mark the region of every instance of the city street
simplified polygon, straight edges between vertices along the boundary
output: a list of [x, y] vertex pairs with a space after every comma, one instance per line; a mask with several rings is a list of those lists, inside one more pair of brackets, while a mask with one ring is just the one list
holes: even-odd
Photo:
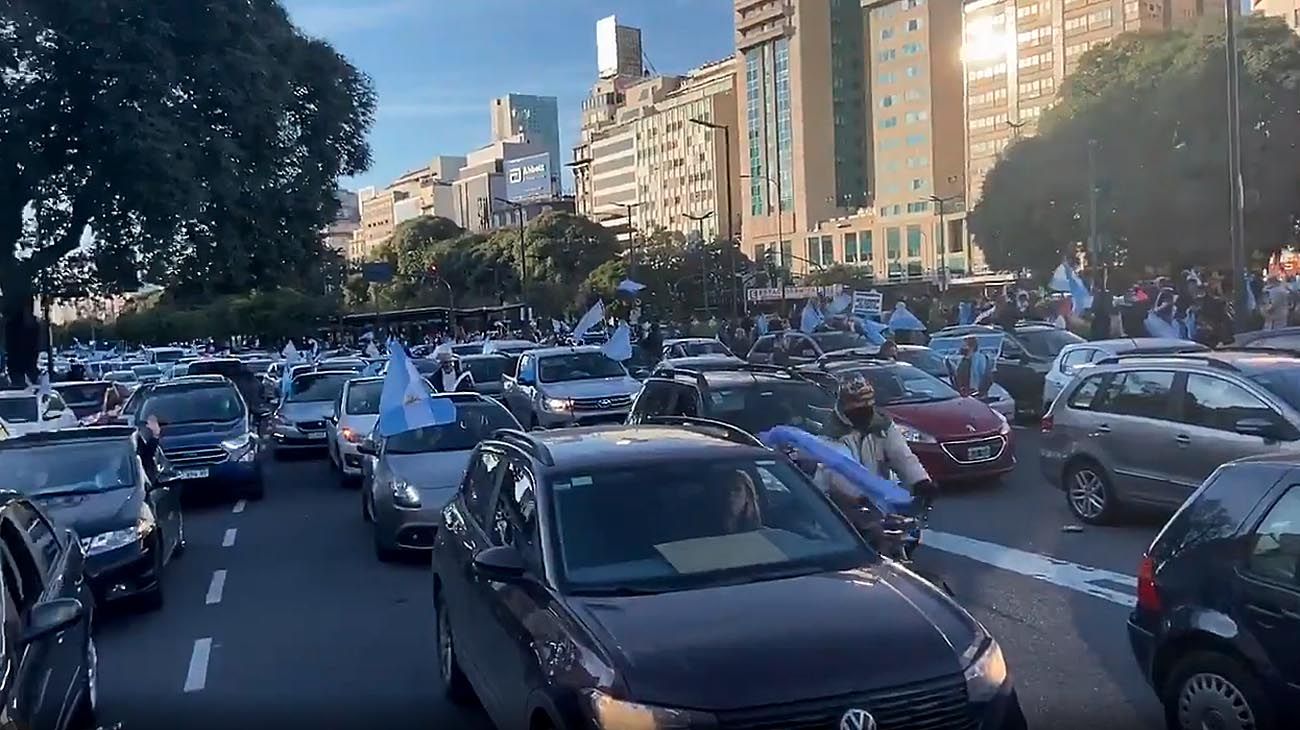
[[[100, 625], [101, 717], [103, 724], [121, 723], [123, 730], [283, 726], [343, 728], [487, 728], [483, 714], [450, 707], [437, 692], [427, 568], [422, 561], [388, 566], [375, 560], [356, 492], [339, 488], [321, 458], [272, 463], [266, 501], [191, 507], [187, 514], [188, 553], [169, 569], [165, 607], [157, 613], [105, 617]], [[1128, 648], [1124, 625], [1134, 591], [1132, 578], [1141, 552], [1161, 524], [1158, 517], [1118, 527], [1062, 531], [1070, 521], [1061, 494], [1044, 483], [1037, 471], [1036, 431], [1018, 430], [1019, 470], [1002, 484], [953, 490], [936, 507], [929, 542], [917, 562], [943, 575], [962, 602], [992, 631], [1006, 650], [1031, 727], [1103, 726], [1110, 730], [1160, 727], [1160, 709], [1138, 672]]]

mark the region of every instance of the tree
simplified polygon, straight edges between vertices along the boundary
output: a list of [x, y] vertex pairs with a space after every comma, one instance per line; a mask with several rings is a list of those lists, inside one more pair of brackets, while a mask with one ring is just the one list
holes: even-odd
[[0, 23], [0, 298], [13, 372], [31, 368], [34, 361], [28, 319], [37, 277], [83, 246], [89, 284], [111, 290], [135, 286], [142, 276], [173, 289], [178, 296], [199, 298], [297, 279], [321, 252], [320, 232], [338, 208], [333, 195], [337, 177], [364, 171], [370, 160], [365, 135], [373, 119], [375, 99], [370, 82], [326, 43], [300, 34], [276, 0], [11, 0]]
[[[985, 180], [981, 202], [972, 210], [969, 224], [992, 266], [1049, 270], [1064, 257], [1081, 251], [1089, 232], [1089, 148], [1096, 166], [1097, 226], [1107, 264], [1164, 270], [1190, 264], [1222, 265], [1228, 261], [1227, 150], [1225, 96], [1226, 70], [1222, 20], [1197, 27], [1158, 34], [1124, 35], [1083, 55], [1078, 70], [1068, 79], [1055, 106], [1042, 115], [1039, 135], [1012, 144]], [[1242, 159], [1246, 201], [1247, 250], [1271, 251], [1293, 240], [1292, 218], [1300, 209], [1300, 48], [1300, 39], [1277, 18], [1256, 16], [1243, 19], [1240, 29]]]

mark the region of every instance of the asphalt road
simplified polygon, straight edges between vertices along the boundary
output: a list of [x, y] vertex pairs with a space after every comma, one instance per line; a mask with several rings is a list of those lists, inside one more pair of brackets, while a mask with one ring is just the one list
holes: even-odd
[[[437, 694], [428, 572], [424, 561], [385, 566], [375, 559], [356, 492], [339, 488], [321, 458], [271, 463], [266, 500], [246, 505], [227, 501], [187, 507], [188, 552], [169, 569], [165, 607], [156, 613], [107, 615], [99, 626], [102, 721], [128, 730], [286, 727], [355, 728], [490, 728], [480, 711], [451, 707]], [[1005, 649], [1031, 728], [1094, 726], [1114, 730], [1161, 727], [1159, 708], [1131, 658], [1124, 627], [1138, 558], [1163, 521], [1158, 515], [1117, 527], [1064, 531], [1070, 520], [1062, 496], [1038, 475], [1034, 431], [1016, 431], [1020, 467], [1002, 483], [949, 490], [933, 512], [929, 544], [917, 557], [920, 565], [943, 576], [963, 604], [990, 629]]]

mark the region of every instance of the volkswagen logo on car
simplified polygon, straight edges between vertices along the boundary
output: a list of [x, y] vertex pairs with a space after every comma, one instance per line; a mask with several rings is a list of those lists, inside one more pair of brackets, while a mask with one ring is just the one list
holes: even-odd
[[839, 730], [877, 730], [877, 723], [874, 717], [866, 710], [859, 708], [851, 708], [844, 713], [839, 722]]

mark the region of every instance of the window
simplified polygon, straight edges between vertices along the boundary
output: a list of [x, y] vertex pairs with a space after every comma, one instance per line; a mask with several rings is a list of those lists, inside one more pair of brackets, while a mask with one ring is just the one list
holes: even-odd
[[911, 214], [926, 212], [929, 208], [929, 201], [919, 201], [917, 202], [911, 202], [907, 204], [907, 212]]
[[904, 44], [902, 48], [903, 52], [903, 55], [907, 56], [919, 54], [922, 48], [922, 44], [917, 42], [910, 42]]
[[482, 449], [468, 470], [462, 489], [463, 498], [473, 517], [483, 525], [487, 525], [487, 507], [497, 481], [502, 471], [503, 457], [500, 452], [490, 449]]
[[928, 119], [928, 112], [923, 110], [919, 111], [907, 112], [905, 115], [905, 119], [906, 123], [914, 123]]
[[1067, 353], [1062, 357], [1060, 365], [1060, 372], [1065, 373], [1071, 372], [1070, 369], [1091, 361], [1097, 351], [1092, 348], [1077, 348]]
[[633, 408], [633, 421], [639, 423], [645, 417], [671, 414], [675, 391], [672, 383], [659, 380], [651, 380], [646, 382], [637, 398]]
[[880, 40], [888, 40], [894, 37], [894, 29], [891, 27], [887, 27], [880, 30]]
[[1068, 403], [1070, 408], [1078, 410], [1092, 410], [1094, 400], [1106, 375], [1102, 374], [1089, 377], [1082, 381], [1070, 396]]
[[914, 18], [906, 21], [906, 30], [909, 32], [913, 32], [919, 30], [921, 27], [921, 20]]
[[62, 555], [63, 548], [53, 528], [46, 520], [33, 510], [24, 505], [15, 505], [15, 509], [24, 514], [23, 519], [30, 520], [28, 528], [28, 536], [37, 556], [44, 564], [44, 572], [49, 574], [58, 563]]
[[920, 74], [920, 67], [913, 65], [906, 67], [905, 71], [905, 75], [909, 78], [917, 78]]
[[1157, 419], [1165, 419], [1169, 417], [1170, 394], [1175, 373], [1168, 371], [1135, 371], [1117, 375], [1108, 386], [1095, 405], [1097, 410], [1116, 414]]
[[843, 239], [843, 259], [845, 263], [856, 263], [858, 256], [858, 245], [856, 232], [845, 232]]
[[878, 84], [888, 84], [896, 82], [896, 74], [892, 71], [888, 71], [886, 72], [881, 72], [878, 76]]
[[1194, 373], [1188, 376], [1182, 411], [1182, 421], [1194, 425], [1229, 432], [1235, 431], [1237, 422], [1244, 419], [1262, 419], [1274, 424], [1281, 420], [1279, 415], [1263, 402], [1240, 386], [1220, 378]]
[[1255, 531], [1254, 541], [1248, 560], [1248, 569], [1253, 573], [1265, 578], [1300, 588], [1300, 487], [1293, 486], [1286, 491], [1267, 513]]
[[923, 234], [920, 225], [908, 225], [906, 228], [907, 244], [907, 256], [910, 258], [920, 257], [923, 243]]
[[495, 545], [515, 545], [534, 572], [543, 569], [537, 532], [535, 480], [527, 464], [517, 458], [507, 460], [506, 475], [496, 501], [490, 538]]
[[880, 103], [881, 108], [887, 108], [891, 107], [895, 104], [897, 97], [893, 95], [886, 95], [881, 98]]
[[859, 237], [859, 260], [862, 264], [871, 262], [873, 257], [872, 244], [873, 235], [871, 231], [862, 231]]
[[889, 49], [883, 50], [878, 53], [878, 61], [883, 62], [891, 61], [896, 58], [896, 49]]
[[890, 116], [879, 121], [879, 128], [886, 129], [895, 128], [898, 123], [898, 118], [895, 116]]
[[776, 335], [765, 335], [758, 340], [753, 347], [753, 352], [757, 354], [767, 354], [773, 351], [776, 338]]
[[37, 603], [44, 588], [44, 582], [34, 559], [20, 531], [11, 518], [7, 517], [0, 523], [0, 543], [3, 543], [3, 557], [12, 569], [15, 577], [15, 600], [20, 611], [24, 613], [33, 605]]
[[887, 258], [892, 260], [900, 257], [900, 230], [896, 227], [886, 228], [886, 236]]
[[910, 186], [912, 191], [922, 191], [925, 187], [925, 183], [924, 179], [920, 178], [913, 178], [910, 182]]

